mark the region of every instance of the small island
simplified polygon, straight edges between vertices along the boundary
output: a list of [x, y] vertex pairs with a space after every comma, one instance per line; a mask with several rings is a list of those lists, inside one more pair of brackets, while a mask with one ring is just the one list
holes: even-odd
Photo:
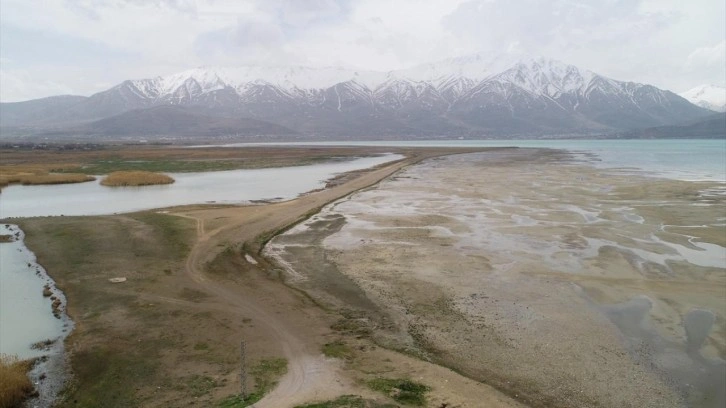
[[160, 185], [165, 184], [170, 184], [176, 182], [173, 178], [165, 174], [146, 171], [117, 171], [111, 173], [101, 181], [101, 185], [113, 187], [134, 186]]
[[56, 173], [53, 165], [23, 166], [17, 166], [11, 165], [0, 167], [0, 190], [5, 187], [12, 184], [31, 185], [47, 185], [56, 184], [79, 183], [91, 181], [95, 180], [95, 177], [89, 175], [77, 173]]

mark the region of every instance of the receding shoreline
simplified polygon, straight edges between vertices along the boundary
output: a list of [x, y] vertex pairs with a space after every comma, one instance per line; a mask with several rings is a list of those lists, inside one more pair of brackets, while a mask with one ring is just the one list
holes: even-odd
[[[713, 184], [612, 175], [569, 163], [566, 155], [548, 150], [536, 155], [524, 150], [516, 154], [490, 155], [478, 162], [452, 156], [401, 172], [368, 190], [326, 206], [320, 214], [273, 240], [267, 251], [288, 271], [289, 281], [329, 308], [352, 311], [377, 338], [377, 342], [430, 358], [478, 380], [484, 381], [533, 406], [579, 406], [590, 404], [617, 407], [637, 401], [638, 406], [719, 406], [724, 391], [713, 387], [724, 374], [723, 358], [726, 352], [723, 323], [725, 270], [701, 265], [714, 263], [698, 257], [687, 264], [676, 250], [719, 256], [709, 245], [724, 245], [717, 225], [707, 226], [698, 220], [713, 220], [724, 202], [700, 197], [698, 192]], [[703, 248], [676, 235], [659, 231], [664, 219], [668, 225], [698, 225]], [[721, 317], [689, 329], [688, 322], [715, 314]], [[697, 338], [695, 347], [685, 340], [684, 328]], [[644, 251], [651, 251], [652, 258], [641, 259]]]
[[[6, 303], [11, 298], [15, 313], [22, 309], [22, 320], [29, 322], [29, 326], [17, 327], [17, 322], [7, 321], [4, 330], [11, 330], [16, 333], [26, 333], [19, 338], [28, 340], [27, 344], [21, 346], [17, 338], [10, 338], [9, 343], [21, 348], [6, 349], [3, 351], [22, 360], [22, 367], [27, 370], [27, 375], [33, 385], [25, 396], [29, 399], [25, 402], [31, 406], [45, 407], [51, 405], [69, 377], [64, 341], [74, 326], [66, 312], [67, 302], [63, 292], [57, 288], [54, 281], [38, 262], [35, 256], [25, 243], [26, 234], [15, 225], [5, 224], [1, 227], [8, 231], [10, 239], [1, 245], [10, 245], [6, 242], [14, 243], [12, 253], [4, 253], [10, 259], [17, 254], [23, 254], [22, 281], [28, 280], [28, 285], [34, 290], [28, 294], [32, 298], [30, 303], [24, 302], [22, 294], [28, 291], [17, 288], [13, 293], [3, 292], [3, 299]], [[16, 291], [20, 293], [20, 297], [12, 298]], [[2, 271], [8, 274], [18, 271]], [[36, 301], [42, 302], [39, 306]], [[27, 337], [28, 332], [31, 336]]]
[[[440, 367], [375, 346], [381, 344], [448, 365], [476, 379], [482, 374], [462, 370], [434, 343], [426, 343], [426, 338], [436, 338], [436, 324], [419, 319], [402, 332], [425, 347], [407, 349], [393, 343], [371, 342], [371, 328], [360, 324], [369, 317], [345, 306], [322, 313], [317, 304], [327, 304], [307, 287], [303, 296], [279, 283], [282, 278], [298, 286], [279, 266], [259, 254], [264, 245], [272, 237], [314, 214], [311, 222], [325, 222], [325, 215], [316, 215], [319, 209], [354, 191], [375, 191], [382, 177], [426, 157], [420, 156], [345, 180], [341, 184], [291, 201], [243, 207], [186, 206], [158, 213], [151, 211], [116, 216], [48, 218], [17, 221], [29, 229], [29, 240], [41, 260], [57, 270], [59, 286], [69, 291], [71, 313], [93, 332], [79, 331], [68, 344], [74, 350], [70, 361], [84, 374], [88, 366], [102, 361], [108, 368], [91, 377], [81, 377], [69, 396], [82, 399], [93, 395], [88, 386], [104, 383], [115, 367], [126, 367], [133, 376], [118, 387], [108, 384], [105, 394], [117, 398], [139, 398], [173, 407], [192, 401], [213, 405], [236, 391], [238, 339], [245, 338], [253, 364], [268, 355], [286, 359], [289, 373], [314, 371], [306, 378], [283, 376], [270, 399], [292, 405], [312, 400], [310, 389], [327, 386], [327, 391], [316, 395], [315, 400], [333, 399], [342, 394], [359, 394], [376, 401], [391, 402], [359, 386], [374, 377], [414, 376], [433, 388], [429, 395], [429, 403], [498, 406], [520, 406], [515, 400], [483, 384], [473, 382]], [[461, 307], [475, 307], [498, 293], [476, 296], [468, 304], [446, 302], [448, 292], [420, 282], [409, 288], [423, 296], [415, 301], [434, 301], [435, 308], [408, 304], [410, 317], [431, 314], [447, 325], [444, 338], [456, 336]], [[487, 380], [515, 398], [531, 401], [538, 388], [507, 383], [508, 377], [496, 375], [507, 370], [489, 362]], [[513, 188], [524, 179], [510, 178], [518, 167], [527, 163], [500, 161], [473, 173], [512, 181]], [[609, 282], [583, 277], [574, 281], [587, 289], [586, 296], [601, 302]], [[518, 306], [491, 303], [504, 319], [517, 315], [528, 303], [507, 292]], [[422, 219], [412, 223], [402, 217], [395, 228], [410, 231], [439, 221]], [[181, 387], [172, 389], [144, 368], [149, 364]], [[334, 344], [337, 366], [315, 357]], [[341, 259], [335, 257], [300, 260], [313, 268]], [[559, 283], [556, 293], [565, 294], [570, 276], [554, 276], [549, 279]], [[481, 189], [462, 188], [457, 195], [484, 194], [490, 200], [489, 185]], [[432, 254], [451, 245], [445, 236], [438, 236]], [[384, 239], [391, 254], [401, 250], [394, 244], [400, 235]], [[384, 319], [376, 322], [390, 331], [399, 322]], [[691, 184], [679, 183], [676, 197], [688, 192]], [[515, 212], [519, 228], [533, 221]], [[544, 352], [521, 367], [538, 367], [536, 360], [551, 351]], [[292, 392], [292, 384], [299, 382], [312, 388]], [[535, 269], [526, 279], [538, 282], [543, 278]], [[540, 167], [553, 152], [549, 151], [533, 163]], [[575, 248], [583, 244], [574, 235], [566, 241]], [[317, 289], [340, 284], [324, 278]], [[266, 311], [268, 318], [260, 318], [250, 306]], [[129, 278], [124, 283], [112, 284], [107, 280], [118, 277]], [[411, 176], [399, 172], [384, 183]], [[465, 152], [445, 149], [429, 156]], [[354, 240], [359, 250], [367, 245], [365, 238]], [[670, 186], [653, 184], [657, 191], [669, 192]], [[426, 194], [418, 201], [412, 194], [411, 201], [425, 203], [432, 195]], [[518, 324], [510, 324], [510, 335], [517, 336]], [[460, 179], [457, 175], [446, 184], [453, 188]], [[77, 242], [61, 240], [65, 236], [81, 237]], [[587, 211], [573, 215], [587, 219], [592, 216]], [[200, 395], [192, 394], [201, 384], [205, 384]], [[285, 348], [293, 347], [296, 351], [286, 355]], [[134, 350], [130, 355], [122, 355], [121, 350]]]
[[[338, 331], [329, 329], [337, 319], [280, 283], [273, 268], [256, 253], [269, 234], [305, 218], [327, 203], [349, 193], [372, 185], [401, 167], [427, 157], [481, 149], [414, 149], [410, 159], [365, 172], [337, 186], [290, 201], [242, 207], [185, 207], [162, 213], [151, 211], [114, 216], [37, 218], [16, 220], [28, 233], [28, 243], [70, 299], [69, 314], [80, 322], [68, 344], [73, 369], [77, 375], [72, 386], [64, 395], [72, 399], [97, 398], [97, 403], [110, 403], [111, 399], [139, 398], [169, 405], [179, 405], [189, 401], [213, 403], [238, 391], [235, 365], [240, 335], [246, 339], [253, 366], [260, 356], [286, 356], [290, 373], [308, 373], [305, 388], [283, 397], [300, 378], [284, 376], [270, 398], [295, 404], [310, 401], [313, 395], [332, 398], [353, 392], [371, 396], [349, 379], [356, 370], [329, 377], [339, 370], [336, 364], [319, 359], [322, 345], [341, 336]], [[362, 339], [361, 350], [354, 353], [363, 361], [378, 361], [369, 376], [392, 363], [402, 377], [412, 370], [426, 370], [435, 381], [451, 381], [459, 392], [436, 391], [431, 397], [444, 403], [461, 394], [474, 401], [501, 401], [500, 406], [518, 406], [484, 385], [476, 385], [441, 368], [381, 349], [376, 351]], [[115, 378], [115, 367], [122, 367], [129, 374], [122, 383], [105, 383], [110, 377]], [[261, 308], [278, 322], [260, 320], [247, 307]], [[168, 388], [157, 382], [162, 378], [174, 378], [183, 388]], [[99, 364], [107, 368], [89, 377], [88, 367]], [[92, 384], [106, 384], [102, 395], [92, 393]], [[195, 395], [195, 380], [207, 384], [201, 394]], [[230, 309], [218, 303], [246, 301]], [[109, 278], [128, 278], [122, 284], [109, 283]], [[322, 364], [313, 374], [309, 373], [309, 363]], [[256, 258], [260, 265], [247, 262], [245, 254]], [[278, 337], [283, 328], [291, 337]], [[237, 251], [240, 246], [251, 251], [244, 254]], [[298, 350], [288, 355], [286, 347]]]

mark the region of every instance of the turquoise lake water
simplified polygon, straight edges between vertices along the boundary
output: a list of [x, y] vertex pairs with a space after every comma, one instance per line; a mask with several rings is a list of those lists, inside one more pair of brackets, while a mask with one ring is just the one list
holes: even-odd
[[[562, 149], [592, 157], [592, 164], [599, 167], [632, 169], [636, 172], [649, 175], [685, 180], [714, 180], [726, 182], [726, 134], [724, 139], [679, 139], [657, 140], [486, 140], [443, 140], [421, 141], [369, 141], [357, 142], [343, 141], [294, 143], [298, 145], [388, 146], [395, 147], [401, 146], [474, 147], [501, 147], [508, 146]], [[265, 144], [230, 144], [225, 146], [233, 147]], [[279, 143], [279, 145], [289, 145], [293, 143]]]

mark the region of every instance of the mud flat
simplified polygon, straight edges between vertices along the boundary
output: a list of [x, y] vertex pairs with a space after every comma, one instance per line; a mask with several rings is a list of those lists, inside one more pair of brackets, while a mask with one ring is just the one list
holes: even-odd
[[475, 380], [486, 382], [531, 406], [602, 407], [723, 407], [726, 377], [726, 192], [723, 183], [675, 181], [595, 168], [563, 152], [537, 149], [516, 149], [435, 158], [405, 169], [383, 182], [325, 207], [320, 213], [272, 241], [265, 250], [287, 270], [288, 281], [329, 307], [346, 311], [369, 329], [379, 344], [449, 366]]

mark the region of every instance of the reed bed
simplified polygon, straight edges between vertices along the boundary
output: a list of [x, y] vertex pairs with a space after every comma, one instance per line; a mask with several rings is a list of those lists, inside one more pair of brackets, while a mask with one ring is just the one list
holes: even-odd
[[159, 185], [174, 183], [175, 180], [171, 177], [165, 174], [146, 171], [119, 171], [111, 173], [101, 181], [102, 185], [111, 187], [126, 186], [136, 186]]
[[55, 184], [78, 183], [92, 181], [96, 178], [89, 175], [78, 173], [53, 173], [54, 170], [60, 171], [76, 167], [67, 165], [60, 168], [55, 168], [58, 166], [46, 165], [24, 165], [20, 166], [14, 165], [8, 165], [4, 166], [0, 166], [0, 189], [11, 184], [34, 185]]
[[33, 386], [27, 374], [32, 365], [32, 361], [20, 360], [15, 356], [0, 354], [0, 408], [8, 408], [20, 406], [23, 400], [32, 394], [34, 390]]

